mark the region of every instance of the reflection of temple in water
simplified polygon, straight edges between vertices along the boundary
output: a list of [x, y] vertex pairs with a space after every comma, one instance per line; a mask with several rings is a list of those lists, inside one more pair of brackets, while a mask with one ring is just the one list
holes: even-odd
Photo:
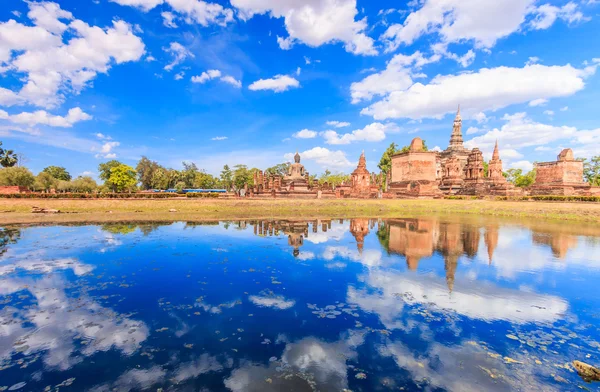
[[304, 243], [304, 239], [309, 237], [309, 231], [315, 234], [319, 232], [319, 227], [323, 233], [331, 229], [332, 225], [332, 220], [318, 220], [309, 221], [291, 220], [273, 220], [247, 221], [253, 228], [254, 234], [260, 236], [273, 236], [283, 234], [288, 236], [288, 243], [293, 249], [293, 254], [296, 258], [300, 253], [300, 248]]
[[561, 259], [565, 258], [569, 250], [576, 247], [578, 243], [578, 237], [573, 235], [560, 232], [551, 233], [551, 232], [532, 231], [532, 240], [534, 244], [545, 245], [550, 247], [555, 258]]
[[[453, 290], [456, 271], [459, 259], [462, 255], [472, 259], [478, 254], [481, 237], [480, 227], [458, 223], [440, 222], [434, 219], [396, 219], [386, 221], [386, 227], [378, 233], [383, 246], [387, 248], [388, 252], [399, 254], [405, 257], [408, 269], [413, 271], [417, 269], [421, 259], [431, 257], [437, 250], [444, 258], [444, 266], [446, 273], [446, 279], [449, 290]], [[493, 257], [493, 253], [498, 243], [498, 226], [486, 226], [485, 230], [484, 239], [487, 247], [490, 264]]]
[[370, 220], [366, 218], [357, 218], [350, 220], [350, 231], [356, 240], [357, 244], [357, 249], [361, 255], [364, 248], [364, 241], [365, 237], [369, 234], [371, 228], [373, 228], [376, 220]]

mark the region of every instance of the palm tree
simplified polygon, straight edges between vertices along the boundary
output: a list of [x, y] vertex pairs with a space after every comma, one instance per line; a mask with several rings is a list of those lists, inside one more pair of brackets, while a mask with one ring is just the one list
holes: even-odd
[[16, 165], [18, 161], [17, 154], [15, 154], [13, 150], [5, 150], [0, 148], [0, 165], [3, 167], [12, 167]]

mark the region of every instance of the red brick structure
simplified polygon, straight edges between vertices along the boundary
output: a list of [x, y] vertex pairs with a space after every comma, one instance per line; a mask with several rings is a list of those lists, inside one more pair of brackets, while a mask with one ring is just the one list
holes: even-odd
[[597, 187], [591, 187], [589, 183], [584, 182], [583, 175], [583, 162], [574, 158], [573, 151], [568, 148], [562, 151], [557, 157], [557, 161], [540, 163], [536, 163], [536, 180], [530, 191], [532, 195], [583, 195], [598, 194], [600, 191]]
[[392, 156], [392, 165], [388, 189], [388, 193], [396, 197], [441, 197], [441, 192], [438, 186], [437, 177], [437, 152], [424, 150], [423, 142], [419, 137], [412, 140], [409, 151], [398, 153]]
[[370, 222], [369, 219], [363, 218], [358, 218], [356, 219], [351, 219], [350, 224], [350, 231], [357, 243], [357, 248], [360, 254], [362, 254], [364, 246], [364, 241], [365, 237], [369, 234], [370, 230], [369, 226]]
[[366, 166], [366, 159], [363, 151], [361, 155], [356, 169], [351, 173], [351, 182], [349, 192], [347, 196], [361, 198], [376, 198], [379, 190], [379, 185], [377, 182], [377, 176], [369, 172]]
[[31, 189], [30, 191], [27, 187], [17, 186], [0, 186], [0, 194], [16, 194], [27, 193], [31, 193]]
[[442, 151], [440, 155], [442, 170], [443, 174], [444, 169], [451, 159], [453, 165], [457, 161], [460, 167], [460, 172], [463, 171], [467, 163], [471, 150], [464, 147], [462, 132], [462, 119], [460, 113], [460, 105], [459, 105], [455, 119], [449, 145], [446, 150]]

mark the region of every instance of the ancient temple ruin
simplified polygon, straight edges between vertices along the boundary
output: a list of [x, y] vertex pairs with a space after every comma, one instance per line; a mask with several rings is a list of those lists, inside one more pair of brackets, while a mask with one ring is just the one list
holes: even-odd
[[594, 187], [584, 181], [583, 176], [583, 161], [575, 159], [572, 150], [568, 148], [561, 151], [557, 158], [557, 161], [551, 162], [536, 163], [536, 179], [534, 184], [531, 188], [531, 195], [595, 195], [600, 194], [600, 188]]
[[441, 197], [442, 194], [439, 188], [437, 178], [437, 152], [425, 150], [423, 142], [419, 137], [412, 140], [408, 151], [398, 153], [392, 156], [392, 165], [389, 184], [388, 185], [388, 194], [394, 197], [415, 197], [420, 198]]

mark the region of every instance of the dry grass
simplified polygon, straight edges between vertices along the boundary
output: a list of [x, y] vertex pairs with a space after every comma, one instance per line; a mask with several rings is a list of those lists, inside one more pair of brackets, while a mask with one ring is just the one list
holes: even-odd
[[[0, 199], [0, 223], [81, 222], [96, 222], [146, 220], [164, 221], [185, 220], [206, 220], [246, 218], [334, 217], [338, 218], [351, 217], [398, 217], [403, 216], [467, 214], [473, 216], [489, 216], [523, 218], [539, 218], [565, 221], [600, 222], [600, 204], [588, 203], [522, 202], [474, 200], [303, 200], [280, 199], [260, 200], [253, 199], [235, 200], [188, 199], [170, 200], [62, 200]], [[31, 214], [32, 206], [61, 210], [62, 214]], [[169, 213], [169, 209], [176, 209], [177, 213]]]

